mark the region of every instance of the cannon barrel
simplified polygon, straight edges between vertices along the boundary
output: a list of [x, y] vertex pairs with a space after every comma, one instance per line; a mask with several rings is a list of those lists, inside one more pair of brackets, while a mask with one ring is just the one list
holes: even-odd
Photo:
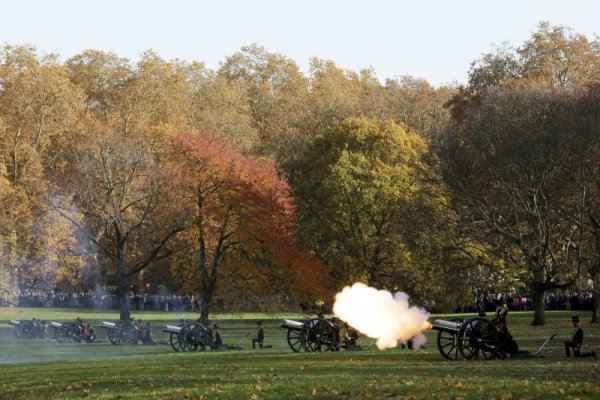
[[61, 323], [55, 322], [51, 322], [50, 321], [49, 326], [56, 328], [62, 328], [63, 324]]
[[438, 319], [433, 321], [432, 325], [432, 329], [449, 333], [454, 334], [458, 333], [463, 323], [449, 321], [445, 320]]
[[17, 326], [22, 322], [14, 320], [11, 320], [7, 323], [10, 325], [15, 326]]
[[167, 325], [166, 324], [162, 330], [162, 332], [164, 332], [172, 334], [178, 334], [180, 333], [182, 328], [178, 326]]
[[304, 323], [297, 321], [286, 319], [285, 318], [281, 324], [281, 327], [293, 330], [299, 330], [303, 328], [304, 324]]
[[116, 325], [115, 323], [104, 321], [102, 321], [100, 325], [101, 327], [109, 329], [114, 329]]

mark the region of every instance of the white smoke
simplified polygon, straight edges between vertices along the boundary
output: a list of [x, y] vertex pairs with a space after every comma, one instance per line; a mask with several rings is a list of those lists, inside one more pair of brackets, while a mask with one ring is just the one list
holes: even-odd
[[428, 321], [429, 315], [426, 311], [415, 306], [409, 306], [408, 295], [402, 292], [398, 292], [394, 295], [387, 291], [373, 288], [361, 283], [355, 283], [352, 287], [348, 286], [336, 295], [333, 311], [338, 317], [369, 337], [377, 339], [377, 347], [381, 350], [395, 347], [400, 343], [406, 343], [411, 339], [414, 348], [421, 348], [427, 339], [422, 333], [432, 327]]

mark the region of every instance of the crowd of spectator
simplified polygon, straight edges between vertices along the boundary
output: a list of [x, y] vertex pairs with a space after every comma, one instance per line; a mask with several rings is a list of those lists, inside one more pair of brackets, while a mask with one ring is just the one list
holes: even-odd
[[[5, 299], [6, 304], [20, 307], [73, 308], [81, 308], [107, 310], [119, 310], [119, 298], [115, 293], [105, 290], [77, 292], [66, 292], [42, 290], [28, 290], [17, 291], [14, 297], [15, 301], [11, 302]], [[131, 291], [129, 298], [131, 310], [138, 311], [186, 312], [196, 312], [199, 308], [198, 302], [194, 295], [153, 294], [136, 291]]]
[[[531, 297], [515, 293], [507, 294], [500, 293], [494, 294], [482, 295], [474, 299], [473, 303], [456, 311], [461, 312], [476, 312], [483, 311], [490, 312], [495, 310], [498, 305], [505, 302], [510, 310], [515, 311], [528, 311], [533, 310], [533, 301]], [[546, 310], [576, 310], [591, 311], [593, 307], [593, 296], [591, 291], [582, 291], [554, 290], [546, 293], [544, 301]]]
[[[80, 308], [106, 310], [119, 310], [119, 297], [113, 292], [103, 290], [76, 292], [65, 292], [45, 290], [26, 290], [18, 291], [12, 298], [15, 300], [10, 301], [6, 298], [0, 298], [0, 306], [75, 308]], [[192, 294], [185, 295], [165, 294], [153, 294], [140, 291], [131, 291], [129, 298], [131, 311], [191, 312], [199, 311], [198, 299]], [[508, 294], [484, 294], [478, 297], [470, 304], [455, 310], [457, 312], [475, 313], [480, 311], [493, 312], [499, 304], [505, 302], [511, 311], [528, 311], [533, 310], [533, 302], [531, 297], [514, 293]], [[547, 291], [545, 298], [545, 310], [581, 310], [588, 311], [593, 309], [593, 296], [591, 291]]]

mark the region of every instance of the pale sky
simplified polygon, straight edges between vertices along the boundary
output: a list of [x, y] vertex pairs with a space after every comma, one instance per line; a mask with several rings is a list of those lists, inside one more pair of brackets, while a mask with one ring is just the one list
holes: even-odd
[[565, 25], [593, 40], [600, 31], [600, 0], [412, 0], [295, 0], [0, 0], [0, 44], [31, 44], [41, 53], [57, 51], [64, 60], [86, 49], [108, 50], [136, 62], [143, 50], [153, 49], [163, 58], [203, 61], [209, 68], [217, 69], [224, 60], [245, 45], [254, 43], [293, 59], [305, 73], [311, 57], [332, 60], [341, 68], [357, 71], [371, 66], [381, 80], [407, 74], [423, 78], [436, 85], [457, 81], [465, 83], [470, 63], [505, 40], [518, 47], [535, 31], [539, 22], [545, 20], [554, 25]]

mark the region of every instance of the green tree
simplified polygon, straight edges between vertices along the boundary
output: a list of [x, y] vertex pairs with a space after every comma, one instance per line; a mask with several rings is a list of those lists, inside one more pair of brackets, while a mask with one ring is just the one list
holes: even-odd
[[440, 191], [428, 192], [425, 175], [429, 169], [423, 160], [428, 153], [427, 145], [415, 134], [407, 132], [393, 122], [360, 118], [344, 120], [318, 136], [307, 154], [290, 167], [290, 180], [298, 206], [299, 241], [315, 253], [330, 268], [336, 287], [358, 281], [389, 289], [403, 289], [421, 300], [430, 288], [428, 280], [430, 276], [425, 260], [427, 238], [425, 234], [429, 225], [419, 225], [428, 219], [433, 220], [438, 211], [435, 207], [443, 203]]

